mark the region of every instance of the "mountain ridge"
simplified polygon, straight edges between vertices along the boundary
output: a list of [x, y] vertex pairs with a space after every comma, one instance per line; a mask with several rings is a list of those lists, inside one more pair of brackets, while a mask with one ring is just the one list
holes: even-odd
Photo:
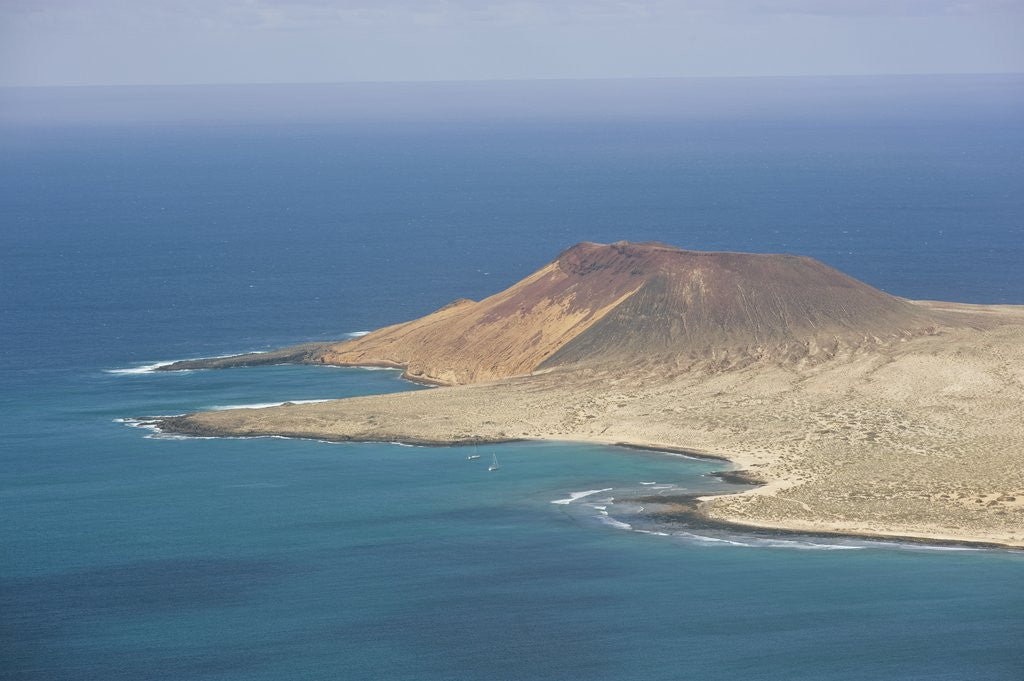
[[599, 244], [585, 241], [563, 251], [556, 259], [514, 285], [479, 302], [456, 301], [426, 316], [329, 347], [320, 358], [326, 363], [348, 365], [384, 364], [405, 367], [408, 377], [430, 383], [459, 384], [494, 380], [567, 365], [661, 360], [668, 365], [705, 358], [770, 356], [793, 359], [837, 347], [931, 333], [952, 318], [875, 289], [815, 260], [802, 256], [690, 251], [655, 242]]
[[806, 256], [692, 251], [656, 242], [635, 243], [624, 241], [607, 244], [584, 241], [562, 251], [554, 260], [513, 285], [479, 301], [460, 298], [420, 318], [379, 329], [363, 336], [334, 343], [304, 345], [263, 354], [174, 363], [161, 369], [168, 370], [292, 362], [403, 368], [408, 379], [438, 386], [478, 383], [567, 366], [619, 363], [681, 367], [704, 361], [722, 369], [765, 358], [793, 361], [826, 359], [841, 349], [932, 333], [938, 328], [956, 323], [956, 315], [924, 307], [881, 291]]

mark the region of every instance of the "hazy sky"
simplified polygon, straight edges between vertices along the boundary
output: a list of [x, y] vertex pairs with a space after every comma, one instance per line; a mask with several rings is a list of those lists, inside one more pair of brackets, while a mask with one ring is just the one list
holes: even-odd
[[1024, 0], [0, 0], [0, 85], [42, 85], [243, 83], [629, 77], [1024, 72]]

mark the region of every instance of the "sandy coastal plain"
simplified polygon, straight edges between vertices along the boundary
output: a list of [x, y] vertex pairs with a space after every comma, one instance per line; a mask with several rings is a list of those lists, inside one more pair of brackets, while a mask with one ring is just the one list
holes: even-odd
[[580, 244], [518, 284], [483, 301], [458, 301], [427, 317], [335, 344], [307, 345], [272, 353], [169, 365], [161, 370], [210, 368], [281, 362], [402, 366], [410, 378], [441, 386], [433, 389], [314, 403], [197, 413], [157, 421], [164, 431], [209, 436], [289, 436], [338, 441], [393, 441], [439, 445], [531, 439], [571, 440], [685, 450], [724, 458], [762, 485], [734, 494], [701, 498], [692, 512], [714, 522], [781, 530], [1024, 546], [1024, 306], [992, 306], [906, 300], [885, 294], [807, 258], [695, 253], [658, 244]]

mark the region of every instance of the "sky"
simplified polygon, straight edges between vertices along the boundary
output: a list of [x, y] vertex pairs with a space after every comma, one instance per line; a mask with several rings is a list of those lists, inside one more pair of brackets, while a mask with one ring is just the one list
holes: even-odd
[[1006, 73], [1024, 73], [1024, 0], [0, 0], [0, 86], [354, 82], [751, 76]]

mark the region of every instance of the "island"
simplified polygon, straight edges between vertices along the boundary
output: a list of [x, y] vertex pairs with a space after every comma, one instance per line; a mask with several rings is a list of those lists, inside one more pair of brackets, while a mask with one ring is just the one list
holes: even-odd
[[1024, 307], [908, 300], [885, 293], [810, 258], [790, 255], [691, 251], [656, 243], [584, 243], [569, 248], [547, 265], [507, 289], [480, 301], [457, 300], [426, 316], [344, 341], [306, 344], [271, 352], [178, 362], [160, 367], [164, 371], [297, 363], [401, 368], [405, 377], [436, 388], [304, 404], [195, 413], [150, 420], [164, 432], [209, 436], [282, 436], [337, 441], [384, 441], [445, 445], [537, 439], [570, 440], [689, 452], [733, 461], [731, 479], [759, 483], [738, 493], [679, 500], [678, 511], [731, 527], [1024, 547]]

